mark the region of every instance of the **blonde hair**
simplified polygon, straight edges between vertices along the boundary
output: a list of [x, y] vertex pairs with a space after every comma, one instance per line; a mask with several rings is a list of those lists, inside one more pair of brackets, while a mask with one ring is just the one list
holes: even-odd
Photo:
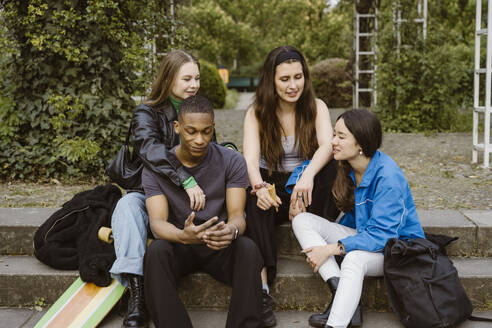
[[144, 103], [150, 106], [156, 106], [166, 101], [170, 94], [172, 87], [180, 68], [186, 63], [191, 62], [195, 63], [200, 70], [200, 64], [196, 58], [185, 50], [173, 50], [164, 57], [161, 63], [157, 77], [152, 86], [152, 90]]

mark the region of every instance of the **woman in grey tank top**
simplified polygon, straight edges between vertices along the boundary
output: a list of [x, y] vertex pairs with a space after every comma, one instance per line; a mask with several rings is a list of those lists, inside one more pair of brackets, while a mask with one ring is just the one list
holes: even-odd
[[[264, 291], [264, 304], [272, 304], [268, 292], [268, 285], [272, 283], [276, 275], [277, 254], [275, 236], [275, 226], [292, 218], [299, 213], [307, 211], [334, 221], [339, 213], [331, 194], [331, 189], [336, 173], [336, 161], [332, 159], [331, 140], [333, 136], [329, 110], [323, 101], [315, 97], [307, 65], [303, 55], [292, 46], [284, 46], [272, 50], [267, 57], [260, 75], [254, 103], [247, 111], [244, 122], [243, 152], [246, 159], [251, 188], [248, 196], [246, 209], [247, 235], [256, 242], [263, 256], [265, 266], [261, 272]], [[293, 170], [306, 160], [311, 160], [297, 180], [291, 195], [285, 190], [285, 185]], [[275, 326], [275, 318], [272, 311], [263, 308], [265, 327]], [[275, 183], [276, 195], [271, 197], [267, 187]]]

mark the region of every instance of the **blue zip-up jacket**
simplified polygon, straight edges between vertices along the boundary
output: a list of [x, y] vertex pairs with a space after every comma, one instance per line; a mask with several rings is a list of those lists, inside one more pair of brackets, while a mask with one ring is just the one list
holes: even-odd
[[[389, 156], [378, 150], [371, 159], [367, 167], [360, 184], [355, 189], [355, 208], [342, 217], [340, 224], [356, 229], [358, 234], [340, 240], [344, 246], [347, 253], [353, 250], [363, 250], [373, 252], [382, 252], [388, 240], [392, 238], [404, 239], [425, 238], [423, 230], [419, 222], [415, 206], [407, 180], [399, 167]], [[355, 177], [352, 169], [351, 176], [355, 186]]]

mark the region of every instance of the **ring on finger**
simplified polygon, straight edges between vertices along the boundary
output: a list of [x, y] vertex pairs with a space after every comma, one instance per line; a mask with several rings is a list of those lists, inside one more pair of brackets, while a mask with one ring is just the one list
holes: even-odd
[[298, 198], [303, 199], [303, 194], [299, 193], [297, 196]]

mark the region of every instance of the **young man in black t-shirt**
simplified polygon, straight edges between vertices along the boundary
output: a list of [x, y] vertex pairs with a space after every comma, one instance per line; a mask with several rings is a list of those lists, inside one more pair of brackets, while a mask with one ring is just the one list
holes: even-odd
[[176, 160], [180, 161], [194, 177], [206, 195], [206, 205], [201, 211], [192, 212], [187, 194], [183, 189], [178, 187], [167, 178], [156, 174], [148, 169], [143, 169], [142, 180], [151, 230], [156, 239], [150, 245], [145, 255], [144, 268], [146, 305], [157, 328], [168, 327], [192, 327], [190, 319], [178, 295], [177, 282], [180, 277], [198, 270], [205, 271], [218, 280], [233, 286], [231, 302], [226, 326], [231, 328], [246, 327], [256, 328], [263, 327], [261, 318], [262, 302], [260, 271], [263, 264], [260, 252], [252, 240], [242, 235], [245, 229], [244, 211], [246, 196], [246, 189], [249, 184], [245, 160], [239, 153], [211, 142], [214, 129], [214, 115], [212, 106], [206, 98], [199, 96], [192, 96], [182, 102], [175, 128], [181, 139], [181, 143], [171, 151]]

